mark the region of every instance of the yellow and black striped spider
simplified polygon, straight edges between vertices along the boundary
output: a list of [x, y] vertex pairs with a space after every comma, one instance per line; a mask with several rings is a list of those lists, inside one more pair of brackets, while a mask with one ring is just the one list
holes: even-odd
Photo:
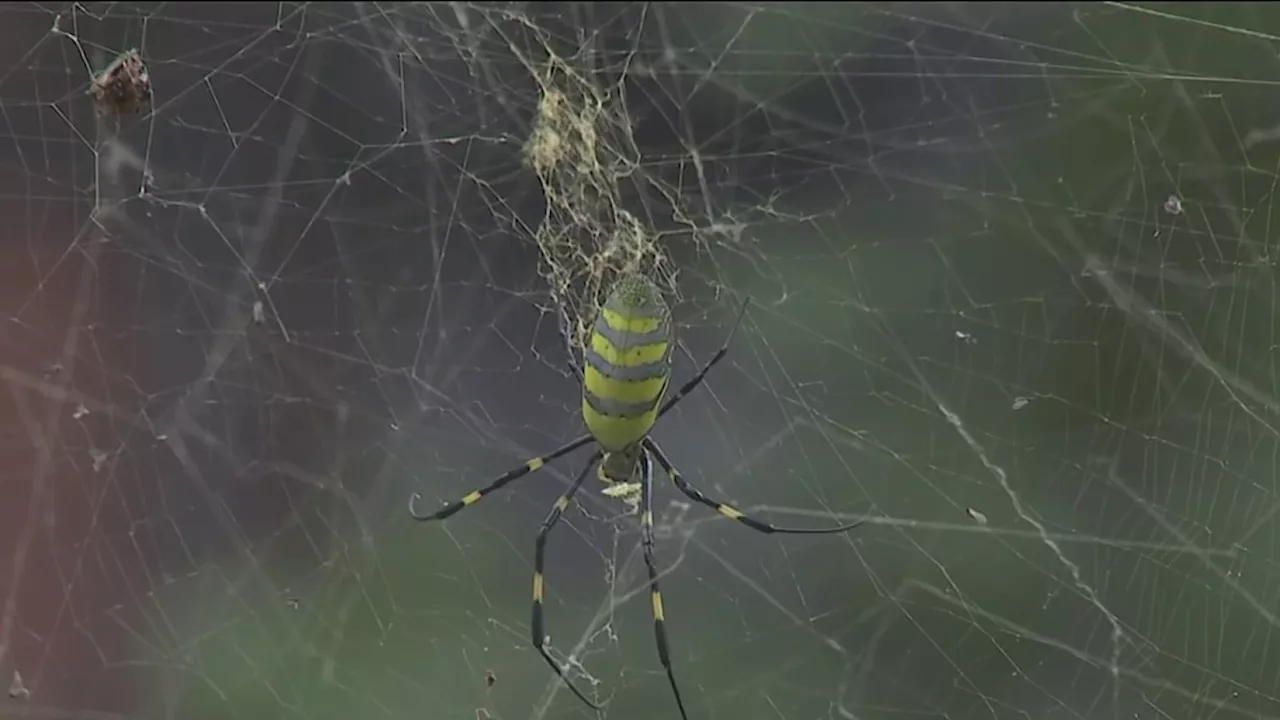
[[417, 492], [410, 497], [409, 512], [416, 521], [444, 520], [494, 492], [593, 441], [598, 447], [544, 520], [536, 537], [533, 581], [531, 633], [533, 646], [579, 699], [597, 711], [603, 707], [589, 700], [570, 680], [544, 647], [544, 557], [547, 538], [594, 465], [599, 478], [613, 488], [638, 480], [643, 553], [648, 572], [657, 649], [683, 720], [689, 720], [670, 662], [662, 599], [655, 565], [652, 505], [652, 463], [655, 459], [680, 492], [692, 500], [761, 533], [817, 534], [840, 533], [855, 529], [861, 522], [825, 529], [782, 528], [752, 518], [728, 505], [712, 500], [684, 479], [650, 435], [655, 422], [702, 382], [709, 370], [724, 358], [748, 307], [745, 301], [724, 344], [695, 375], [662, 404], [671, 377], [674, 334], [670, 310], [658, 287], [643, 275], [630, 275], [619, 280], [597, 314], [584, 356], [582, 372], [582, 414], [588, 433], [543, 456], [536, 457], [433, 513], [420, 515], [416, 510]]

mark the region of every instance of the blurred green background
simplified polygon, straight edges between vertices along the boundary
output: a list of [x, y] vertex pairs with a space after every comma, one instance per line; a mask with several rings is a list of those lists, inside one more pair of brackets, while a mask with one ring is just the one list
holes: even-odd
[[[233, 8], [144, 4], [8, 6], [1, 197], [11, 220], [4, 332], [7, 425], [0, 671], [16, 673], [0, 716], [60, 718], [592, 718], [554, 678], [529, 641], [533, 538], [543, 517], [588, 453], [580, 452], [441, 524], [414, 524], [405, 513], [409, 493], [445, 502], [579, 433], [578, 399], [532, 237], [539, 225], [563, 222], [520, 157], [553, 50], [575, 71], [555, 81], [600, 105], [598, 155], [618, 185], [589, 196], [639, 217], [677, 267], [680, 382], [723, 343], [742, 295], [754, 301], [725, 363], [654, 432], [677, 465], [705, 492], [788, 526], [870, 519], [847, 537], [764, 537], [693, 506], [660, 478], [655, 507], [672, 657], [691, 718], [1255, 718], [1280, 716], [1277, 460], [1276, 285], [1272, 243], [1280, 105], [1274, 92], [1280, 19], [1270, 4], [430, 4], [247, 4]], [[611, 720], [679, 717], [655, 651], [636, 521], [592, 482], [549, 541], [547, 610], [550, 645]], [[152, 111], [129, 119], [96, 118], [82, 94], [92, 72], [128, 46], [141, 48], [156, 88]], [[617, 216], [587, 213], [596, 222], [562, 227], [562, 241], [590, 249], [616, 229]]]

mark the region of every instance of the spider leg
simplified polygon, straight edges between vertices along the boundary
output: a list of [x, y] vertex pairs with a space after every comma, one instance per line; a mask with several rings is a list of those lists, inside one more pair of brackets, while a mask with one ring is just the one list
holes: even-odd
[[559, 331], [564, 342], [566, 353], [566, 360], [577, 381], [581, 384], [584, 380], [584, 372], [577, 359], [575, 353], [572, 328], [573, 324], [565, 312], [558, 313], [559, 319]]
[[546, 542], [550, 532], [561, 518], [563, 513], [584, 482], [591, 469], [600, 459], [603, 454], [596, 450], [564, 494], [560, 496], [540, 527], [535, 543], [535, 566], [533, 578], [531, 632], [533, 645], [565, 684], [582, 702], [594, 709], [599, 710], [602, 706], [589, 700], [568, 678], [562, 668], [551, 656], [544, 646], [545, 639], [543, 609], [544, 585], [544, 569]]
[[488, 485], [466, 494], [459, 500], [449, 504], [433, 513], [419, 514], [416, 509], [417, 502], [422, 496], [416, 492], [412, 493], [409, 499], [409, 513], [414, 520], [421, 521], [443, 520], [478, 502], [486, 496], [533, 472], [592, 441], [591, 435], [584, 435], [569, 442], [547, 455], [532, 458], [522, 465], [505, 473]]
[[677, 390], [663, 405], [657, 414], [658, 418], [662, 417], [690, 392], [701, 384], [708, 372], [726, 356], [732, 340], [741, 324], [750, 302], [749, 296], [743, 303], [736, 320], [724, 342], [714, 355], [708, 360], [694, 376]]
[[863, 524], [865, 519], [853, 523], [831, 528], [801, 528], [781, 527], [755, 519], [729, 505], [712, 500], [682, 477], [655, 441], [647, 437], [643, 442], [646, 449], [651, 452], [659, 464], [680, 492], [695, 502], [712, 509], [724, 516], [737, 521], [754, 530], [766, 534], [833, 534], [846, 532]]
[[665, 624], [664, 608], [655, 561], [655, 548], [652, 507], [652, 462], [648, 452], [643, 452], [640, 459], [641, 475], [641, 493], [640, 500], [643, 555], [647, 567], [651, 592], [651, 605], [657, 649], [660, 661], [665, 670], [681, 716], [682, 720], [688, 720], [680, 691], [674, 675], [669, 653], [669, 644]]

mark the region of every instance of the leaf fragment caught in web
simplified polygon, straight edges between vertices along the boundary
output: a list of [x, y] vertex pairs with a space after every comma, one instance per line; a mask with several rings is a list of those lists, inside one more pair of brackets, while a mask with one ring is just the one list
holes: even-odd
[[99, 115], [114, 116], [135, 114], [151, 102], [152, 91], [149, 73], [138, 50], [130, 49], [120, 55], [105, 69], [94, 78], [88, 91]]

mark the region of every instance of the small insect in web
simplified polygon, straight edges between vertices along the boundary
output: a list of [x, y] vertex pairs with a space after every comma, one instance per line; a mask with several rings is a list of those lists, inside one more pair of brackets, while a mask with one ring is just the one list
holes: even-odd
[[601, 491], [602, 495], [615, 499], [621, 500], [626, 507], [628, 515], [638, 515], [642, 487], [640, 482], [620, 482], [609, 485]]
[[621, 277], [596, 312], [580, 365], [573, 363], [574, 373], [581, 382], [581, 415], [588, 432], [548, 453], [531, 459], [432, 513], [417, 511], [418, 493], [410, 496], [409, 513], [417, 521], [443, 521], [507, 486], [582, 447], [592, 444], [596, 448], [543, 520], [535, 542], [530, 633], [533, 646], [579, 701], [598, 711], [604, 707], [590, 700], [569, 678], [565, 668], [549, 653], [543, 608], [546, 589], [545, 567], [547, 539], [594, 467], [606, 486], [601, 493], [634, 506], [639, 513], [643, 555], [649, 578], [651, 608], [657, 652], [682, 720], [689, 720], [671, 660], [656, 557], [656, 531], [652, 507], [654, 464], [687, 499], [762, 534], [796, 534], [815, 535], [845, 533], [860, 526], [863, 521], [827, 528], [784, 528], [757, 519], [709, 496], [685, 479], [650, 434], [658, 421], [703, 382], [709, 371], [725, 357], [748, 306], [745, 301], [723, 344], [690, 379], [668, 396], [675, 338], [671, 312], [658, 287], [646, 277], [634, 274]]
[[93, 80], [87, 92], [92, 98], [98, 114], [104, 116], [116, 116], [136, 113], [151, 102], [152, 91], [149, 74], [139, 52], [135, 49], [130, 49], [120, 55], [100, 73]]

